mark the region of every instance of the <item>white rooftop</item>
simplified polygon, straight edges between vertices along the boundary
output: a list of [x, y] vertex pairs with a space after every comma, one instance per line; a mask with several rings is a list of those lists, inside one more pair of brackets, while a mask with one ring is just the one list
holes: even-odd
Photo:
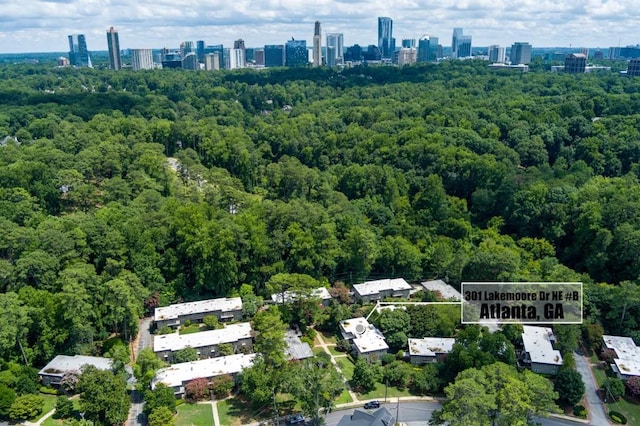
[[151, 383], [152, 389], [159, 383], [163, 383], [170, 387], [176, 387], [197, 378], [209, 378], [226, 374], [234, 374], [239, 372], [245, 368], [250, 367], [256, 355], [254, 354], [238, 354], [227, 356], [200, 360], [191, 362], [175, 364], [169, 367], [158, 370], [154, 378]]
[[86, 356], [78, 355], [73, 356], [61, 355], [57, 355], [54, 359], [49, 362], [46, 366], [39, 371], [39, 374], [44, 375], [63, 375], [65, 372], [76, 371], [80, 372], [82, 366], [87, 365], [91, 365], [101, 370], [109, 370], [112, 366], [112, 360], [109, 358]]
[[226, 343], [231, 343], [243, 339], [251, 337], [251, 324], [248, 322], [226, 325], [225, 328], [180, 335], [178, 332], [162, 335], [155, 335], [153, 343], [154, 352], [171, 351], [177, 351], [189, 347], [195, 348]]
[[344, 339], [352, 340], [351, 344], [355, 345], [360, 353], [366, 353], [388, 349], [388, 345], [386, 344], [384, 335], [375, 327], [368, 322], [364, 317], [360, 317], [342, 321], [340, 324], [341, 331]]
[[236, 311], [242, 309], [242, 301], [240, 297], [236, 297], [232, 298], [222, 298], [176, 304], [171, 305], [164, 307], [155, 308], [154, 320], [157, 321], [172, 319], [176, 319], [181, 316], [219, 311], [224, 312]]
[[524, 330], [522, 336], [525, 351], [527, 352], [532, 363], [556, 365], [562, 365], [562, 358], [560, 353], [558, 350], [554, 350], [551, 341], [551, 337], [553, 334], [551, 328], [523, 325]]
[[[311, 291], [310, 297], [319, 298], [323, 300], [328, 300], [332, 298], [332, 297], [327, 288], [323, 287], [315, 289]], [[297, 292], [293, 291], [284, 291], [284, 299], [285, 303], [289, 303], [297, 300], [298, 296]], [[271, 298], [274, 303], [282, 303], [283, 296], [283, 292], [271, 294]]]
[[632, 338], [619, 336], [603, 335], [603, 340], [607, 348], [615, 351], [618, 358], [613, 360], [620, 373], [627, 376], [640, 376], [640, 347], [636, 346], [634, 341]]
[[443, 299], [452, 299], [460, 301], [462, 300], [461, 294], [453, 287], [446, 283], [442, 280], [432, 280], [430, 281], [422, 282], [421, 285], [427, 290], [440, 293]]
[[349, 340], [353, 339], [360, 335], [364, 334], [366, 330], [372, 327], [369, 323], [366, 318], [362, 317], [353, 318], [346, 320], [340, 322], [341, 333], [344, 339]]
[[409, 338], [408, 341], [410, 355], [429, 356], [436, 356], [437, 354], [450, 353], [455, 342], [455, 338], [433, 338], [413, 339]]
[[389, 290], [394, 291], [410, 290], [413, 288], [402, 278], [397, 278], [393, 279], [385, 279], [373, 281], [369, 281], [361, 284], [357, 284], [353, 285], [355, 291], [362, 296], [363, 295], [372, 295], [377, 294], [383, 291]]

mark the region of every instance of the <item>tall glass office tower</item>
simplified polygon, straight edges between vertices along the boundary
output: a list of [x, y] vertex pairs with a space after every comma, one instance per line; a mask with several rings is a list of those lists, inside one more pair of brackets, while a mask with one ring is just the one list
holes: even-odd
[[72, 65], [78, 67], [89, 67], [89, 53], [87, 48], [86, 39], [84, 34], [75, 34], [68, 36], [69, 46], [69, 60]]
[[116, 70], [120, 70], [122, 65], [121, 60], [118, 32], [113, 28], [115, 27], [110, 27], [106, 34], [107, 35], [108, 49], [110, 64], [111, 69]]
[[322, 66], [322, 44], [321, 37], [322, 39], [321, 30], [321, 23], [317, 20], [314, 27], [313, 46], [313, 67]]
[[387, 17], [378, 17], [378, 47], [380, 51], [383, 58], [392, 58], [394, 54], [395, 50], [395, 40], [393, 37], [393, 22], [391, 18]]

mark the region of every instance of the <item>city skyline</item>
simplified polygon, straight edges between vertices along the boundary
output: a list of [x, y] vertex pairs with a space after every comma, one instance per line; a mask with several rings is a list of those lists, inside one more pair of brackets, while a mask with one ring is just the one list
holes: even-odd
[[148, 1], [113, 0], [107, 8], [101, 2], [87, 2], [78, 0], [24, 1], [19, 3], [0, 0], [3, 4], [3, 14], [0, 18], [0, 53], [40, 52], [63, 52], [68, 50], [65, 41], [69, 34], [85, 34], [89, 50], [108, 50], [104, 31], [113, 26], [118, 29], [121, 49], [174, 47], [184, 40], [205, 40], [209, 43], [231, 45], [237, 38], [244, 38], [247, 47], [284, 43], [292, 38], [312, 41], [315, 20], [322, 22], [323, 33], [344, 33], [344, 45], [362, 45], [377, 44], [377, 17], [387, 16], [393, 19], [393, 35], [396, 40], [411, 38], [417, 39], [426, 34], [448, 39], [454, 27], [463, 27], [468, 34], [473, 34], [473, 46], [509, 45], [518, 40], [526, 40], [535, 47], [601, 47], [634, 45], [640, 42], [635, 29], [640, 10], [629, 0], [587, 0], [580, 2], [565, 0], [523, 0], [515, 3], [505, 0], [418, 0], [411, 2], [399, 2], [391, 7], [380, 1], [341, 0], [337, 1], [237, 2], [205, 2], [186, 0], [178, 5], [166, 0]]

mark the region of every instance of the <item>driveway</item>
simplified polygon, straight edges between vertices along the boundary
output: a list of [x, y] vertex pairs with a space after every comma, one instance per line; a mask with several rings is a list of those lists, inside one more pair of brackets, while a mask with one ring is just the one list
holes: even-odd
[[585, 396], [587, 408], [590, 416], [590, 421], [592, 425], [596, 425], [598, 426], [611, 424], [608, 420], [604, 407], [604, 405], [597, 394], [598, 386], [593, 375], [590, 367], [588, 358], [576, 352], [574, 354], [576, 369], [581, 375], [585, 386]]
[[[152, 346], [152, 336], [150, 332], [150, 328], [153, 318], [144, 318], [139, 323], [139, 328], [132, 355], [132, 361], [136, 358], [142, 349], [149, 347], [150, 349]], [[146, 424], [143, 412], [143, 404], [144, 404], [142, 396], [136, 389], [131, 391], [131, 404], [127, 424], [129, 426], [141, 426]]]

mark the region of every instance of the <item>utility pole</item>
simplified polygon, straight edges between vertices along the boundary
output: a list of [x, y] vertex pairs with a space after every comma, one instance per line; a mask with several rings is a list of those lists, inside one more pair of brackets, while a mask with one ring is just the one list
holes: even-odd
[[399, 423], [399, 415], [400, 401], [398, 396], [397, 400], [397, 404], [396, 419], [396, 423]]

